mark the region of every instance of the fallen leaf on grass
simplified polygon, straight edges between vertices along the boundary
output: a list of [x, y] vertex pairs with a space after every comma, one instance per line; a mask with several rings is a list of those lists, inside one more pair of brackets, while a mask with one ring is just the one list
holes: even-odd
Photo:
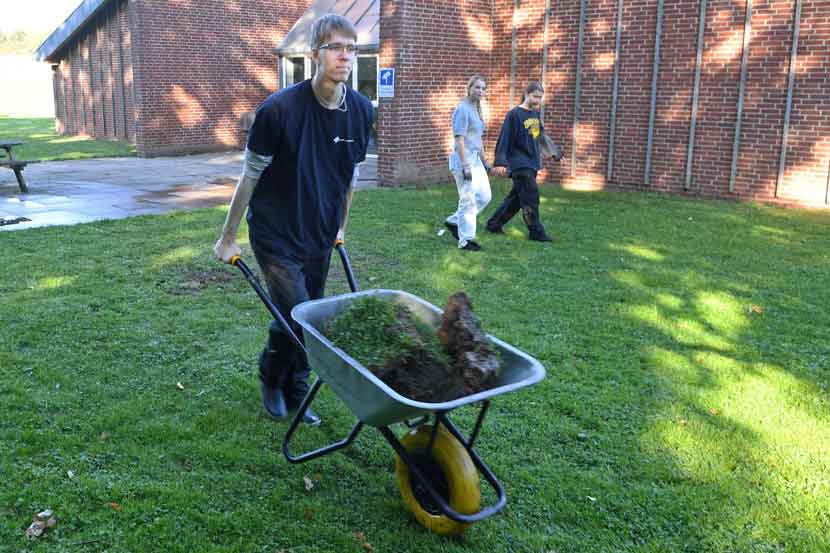
[[111, 502], [108, 504], [113, 510], [117, 511], [121, 511], [122, 510], [122, 506], [119, 503], [115, 502]]
[[371, 543], [367, 541], [364, 533], [357, 530], [354, 534], [355, 539], [359, 542], [366, 553], [374, 553], [374, 548]]
[[749, 313], [752, 314], [760, 315], [764, 313], [764, 308], [758, 305], [752, 304], [749, 308]]
[[311, 478], [307, 477], [309, 476], [304, 476], [303, 479], [306, 492], [310, 492], [314, 487], [314, 483]]
[[718, 414], [718, 410], [715, 408], [711, 408], [710, 407], [709, 412], [712, 416], [717, 416]]
[[45, 510], [33, 516], [33, 521], [24, 534], [30, 539], [34, 539], [39, 537], [49, 528], [53, 527], [57, 524], [57, 520], [52, 510]]

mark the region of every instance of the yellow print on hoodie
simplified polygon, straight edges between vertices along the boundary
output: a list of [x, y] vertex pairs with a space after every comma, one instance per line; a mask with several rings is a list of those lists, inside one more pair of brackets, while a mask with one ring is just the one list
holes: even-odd
[[534, 139], [538, 139], [540, 134], [540, 122], [538, 118], [532, 117], [534, 118], [529, 118], [524, 121], [524, 126], [528, 131]]

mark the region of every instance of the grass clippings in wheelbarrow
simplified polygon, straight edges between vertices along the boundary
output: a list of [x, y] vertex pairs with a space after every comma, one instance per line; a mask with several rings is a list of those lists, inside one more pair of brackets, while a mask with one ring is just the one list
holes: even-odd
[[495, 384], [500, 368], [498, 356], [481, 328], [480, 322], [473, 312], [469, 299], [463, 291], [451, 296], [444, 313], [441, 327], [436, 330], [421, 320], [404, 305], [372, 297], [361, 298], [327, 324], [325, 334], [335, 345], [346, 352], [398, 393], [413, 400], [425, 402], [446, 402], [490, 388]]

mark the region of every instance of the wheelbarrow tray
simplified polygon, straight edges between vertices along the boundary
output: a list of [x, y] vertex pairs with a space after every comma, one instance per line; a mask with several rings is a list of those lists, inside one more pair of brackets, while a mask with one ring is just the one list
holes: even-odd
[[463, 405], [474, 403], [537, 383], [545, 377], [545, 369], [538, 360], [491, 335], [487, 335], [499, 352], [501, 360], [501, 373], [494, 387], [478, 393], [439, 403], [420, 402], [403, 396], [387, 385], [360, 363], [325, 337], [324, 330], [326, 323], [361, 298], [369, 296], [405, 305], [420, 319], [437, 329], [441, 325], [443, 310], [412, 294], [397, 290], [376, 289], [350, 293], [305, 302], [294, 307], [290, 315], [302, 328], [310, 365], [324, 382], [329, 385], [360, 421], [375, 427], [382, 427], [432, 413], [449, 411]]

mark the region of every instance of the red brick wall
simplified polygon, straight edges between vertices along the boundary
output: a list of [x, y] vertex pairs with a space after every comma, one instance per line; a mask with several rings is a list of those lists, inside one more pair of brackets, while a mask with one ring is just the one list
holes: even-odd
[[[611, 179], [605, 179], [608, 160], [617, 0], [592, 0], [587, 3], [582, 61], [580, 117], [573, 143], [574, 107], [580, 0], [550, 0], [545, 123], [550, 135], [565, 147], [565, 158], [561, 163], [548, 162], [544, 178], [571, 187], [606, 187], [660, 191], [712, 197], [825, 204], [830, 170], [830, 20], [830, 0], [803, 0], [797, 67], [783, 181], [776, 191], [784, 118], [795, 0], [754, 0], [743, 116], [734, 192], [729, 187], [737, 107], [746, 1], [708, 0], [692, 174], [689, 190], [684, 189], [697, 42], [699, 3], [665, 1], [664, 8], [649, 186], [645, 174], [658, 0], [624, 0], [614, 161]], [[469, 69], [480, 70], [475, 60], [488, 59], [490, 118], [488, 142], [491, 146], [505, 112], [510, 108], [511, 45], [515, 0], [457, 3], [400, 1], [383, 3], [381, 66], [396, 66], [402, 84], [394, 101], [382, 101], [380, 174], [384, 184], [397, 184], [395, 166], [404, 160], [417, 162], [417, 180], [439, 179], [439, 163], [449, 150], [446, 128], [452, 105], [449, 83], [461, 84]], [[517, 46], [514, 90], [517, 103], [524, 85], [542, 74], [545, 0], [522, 0], [515, 15]], [[465, 14], [475, 13], [485, 21], [489, 3], [492, 10], [490, 51], [462, 31]], [[571, 177], [571, 154], [575, 151], [576, 165]], [[431, 142], [425, 133], [434, 132]]]
[[97, 138], [113, 138], [134, 140], [134, 117], [132, 79], [132, 70], [130, 60], [130, 34], [127, 15], [127, 0], [120, 0], [109, 5], [94, 17], [78, 40], [73, 41], [65, 52], [58, 53], [61, 60], [53, 76], [54, 81], [57, 131], [64, 134], [93, 136]]
[[270, 0], [224, 0], [209, 2], [190, 0], [130, 0], [130, 24], [133, 34], [137, 123], [136, 143], [139, 156], [149, 156], [226, 149], [237, 146], [241, 141], [240, 116], [244, 112], [253, 110], [268, 95], [278, 88], [278, 58], [272, 51], [309, 5], [311, 0], [289, 0], [277, 2]]
[[[379, 100], [379, 180], [381, 185], [444, 181], [449, 179], [447, 158], [452, 142], [450, 125], [452, 111], [464, 95], [466, 82], [475, 72], [490, 77], [492, 42], [492, 0], [462, 0], [455, 2], [436, 0], [381, 0], [379, 67], [396, 67], [396, 85], [395, 98]], [[490, 122], [491, 133], [498, 130], [498, 123]]]

